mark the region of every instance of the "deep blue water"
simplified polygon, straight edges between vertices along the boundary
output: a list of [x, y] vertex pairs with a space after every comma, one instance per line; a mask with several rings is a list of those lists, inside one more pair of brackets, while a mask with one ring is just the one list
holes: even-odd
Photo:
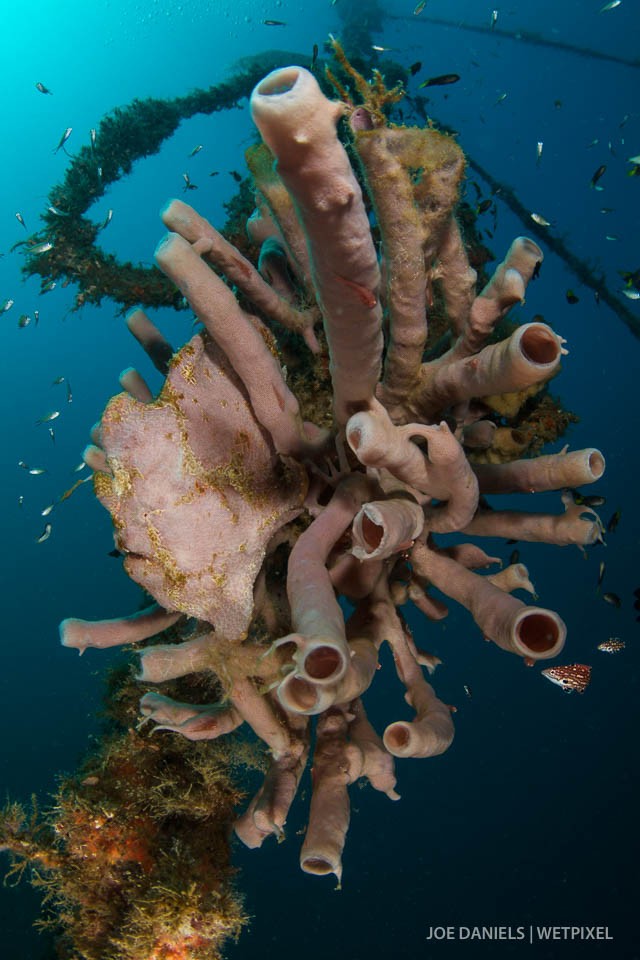
[[[543, 605], [559, 611], [570, 629], [563, 661], [592, 663], [594, 680], [584, 696], [568, 696], [481, 638], [467, 614], [455, 609], [443, 626], [412, 621], [419, 642], [443, 658], [436, 686], [442, 700], [458, 704], [455, 745], [440, 759], [398, 763], [400, 804], [367, 790], [351, 792], [354, 812], [345, 855], [343, 888], [299, 872], [296, 830], [305, 823], [305, 803], [295, 804], [287, 843], [236, 855], [253, 922], [229, 957], [376, 960], [393, 955], [417, 957], [640, 957], [637, 905], [638, 631], [631, 592], [639, 585], [637, 499], [637, 382], [640, 343], [551, 253], [520, 314], [527, 320], [539, 312], [568, 342], [570, 353], [553, 388], [581, 418], [566, 438], [572, 447], [598, 446], [607, 457], [607, 473], [596, 489], [608, 498], [602, 517], [621, 509], [620, 527], [597, 552], [526, 544], [521, 550]], [[109, 519], [86, 485], [54, 513], [51, 539], [35, 544], [44, 524], [39, 511], [72, 483], [89, 428], [117, 387], [118, 372], [133, 363], [157, 383], [110, 304], [68, 315], [73, 287], [38, 296], [38, 282], [20, 280], [21, 255], [8, 249], [26, 235], [13, 215], [19, 210], [33, 233], [50, 187], [63, 177], [67, 157], [52, 152], [66, 126], [74, 127], [68, 150], [81, 146], [106, 112], [137, 97], [173, 97], [223, 80], [236, 58], [275, 46], [309, 55], [314, 44], [339, 31], [336, 7], [326, 2], [209, 2], [34, 0], [3, 9], [2, 91], [4, 104], [0, 220], [0, 301], [12, 297], [16, 306], [1, 317], [3, 409], [2, 475], [4, 651], [0, 690], [4, 716], [0, 784], [12, 798], [47, 797], [59, 771], [72, 770], [98, 728], [94, 716], [109, 655], [90, 650], [82, 659], [58, 646], [57, 624], [64, 616], [111, 617], [137, 608], [138, 591], [107, 553], [112, 546]], [[616, 271], [637, 269], [640, 178], [627, 178], [627, 158], [640, 153], [639, 69], [513, 40], [425, 23], [412, 17], [413, 0], [395, 0], [383, 9], [411, 20], [389, 21], [375, 39], [406, 65], [422, 59], [423, 76], [459, 72], [460, 83], [432, 91], [429, 110], [459, 131], [461, 145], [496, 177], [512, 186], [526, 207], [545, 216], [574, 252], [604, 272], [611, 290], [623, 286]], [[188, 199], [215, 224], [235, 186], [227, 171], [240, 168], [252, 126], [245, 103], [241, 110], [185, 122], [158, 155], [140, 163], [91, 211], [96, 220], [115, 210], [100, 243], [122, 259], [149, 262], [163, 231], [157, 213], [168, 197], [181, 195], [185, 169], [200, 189]], [[631, 0], [601, 14], [599, 0], [515, 1], [499, 9], [498, 25], [628, 58], [636, 57], [640, 15]], [[615, 940], [603, 943], [426, 942], [431, 925], [605, 925]], [[0, 895], [1, 956], [39, 959], [44, 945], [30, 927], [38, 909], [35, 896], [23, 886]], [[388, 662], [366, 701], [380, 726], [399, 714], [401, 692]], [[474, 0], [429, 0], [425, 14], [486, 26], [492, 7]], [[524, 226], [501, 205], [492, 248], [500, 257]], [[190, 319], [167, 312], [156, 319], [177, 345], [190, 336]], [[598, 562], [607, 561], [606, 586], [624, 601], [618, 611], [595, 594]], [[36, 419], [52, 408], [60, 408], [55, 445]], [[610, 635], [624, 639], [626, 651], [608, 658], [594, 648]], [[73, 386], [72, 405], [51, 381], [62, 374]], [[40, 324], [18, 329], [17, 318], [38, 308]], [[588, 187], [593, 171], [606, 163], [601, 193]], [[43, 476], [28, 476], [17, 460], [48, 469]], [[559, 509], [558, 495], [545, 495], [542, 508]], [[265, 28], [263, 18], [284, 19], [286, 28]], [[198, 142], [205, 147], [192, 161], [185, 158]], [[580, 297], [574, 306], [565, 301], [568, 287]], [[36, 80], [51, 88], [53, 97], [37, 92]], [[544, 141], [542, 161], [536, 165], [536, 141]], [[494, 544], [505, 560], [512, 547]], [[640, 317], [640, 303], [624, 301]]]

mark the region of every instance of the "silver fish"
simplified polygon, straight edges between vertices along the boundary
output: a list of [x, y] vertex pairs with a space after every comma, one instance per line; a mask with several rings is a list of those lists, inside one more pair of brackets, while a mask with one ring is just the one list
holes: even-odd
[[47, 523], [46, 522], [43, 533], [34, 541], [38, 544], [45, 542], [50, 536], [52, 531], [52, 527], [51, 523]]
[[41, 511], [41, 516], [45, 517], [49, 515], [55, 507], [55, 503], [52, 503], [47, 506]]
[[42, 424], [50, 422], [56, 419], [60, 416], [60, 411], [53, 410], [39, 418], [34, 422], [37, 424]]
[[62, 148], [69, 138], [72, 132], [73, 127], [68, 127], [63, 134], [59, 142], [57, 147], [55, 148], [53, 152], [56, 153]]
[[15, 212], [15, 217], [20, 224], [26, 229], [26, 224], [22, 215], [20, 212]]
[[531, 219], [537, 224], [544, 227], [550, 227], [552, 224], [541, 215], [537, 213], [531, 213]]
[[28, 248], [28, 252], [34, 254], [39, 255], [47, 252], [53, 249], [54, 244], [49, 241], [46, 241], [35, 245]]
[[39, 468], [35, 467], [37, 468], [29, 468], [28, 470], [28, 474], [37, 476], [46, 473], [46, 470], [43, 468]]

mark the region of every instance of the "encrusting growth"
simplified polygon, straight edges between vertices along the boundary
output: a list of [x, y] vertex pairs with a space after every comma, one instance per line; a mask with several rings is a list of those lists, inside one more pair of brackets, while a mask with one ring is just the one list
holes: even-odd
[[[205, 328], [173, 355], [158, 397], [138, 385], [109, 401], [86, 458], [95, 466], [95, 492], [113, 517], [117, 548], [125, 554], [124, 569], [167, 612], [154, 608], [134, 626], [63, 622], [62, 643], [81, 648], [135, 642], [158, 632], [166, 615], [180, 641], [144, 646], [139, 679], [151, 685], [198, 672], [215, 672], [225, 691], [219, 702], [189, 703], [155, 691], [142, 696], [143, 717], [188, 739], [215, 739], [246, 723], [269, 750], [269, 765], [262, 787], [236, 822], [236, 833], [250, 848], [281, 835], [309, 755], [312, 717], [317, 717], [309, 823], [301, 853], [303, 871], [340, 877], [349, 817], [348, 786], [360, 777], [396, 800], [394, 758], [433, 757], [447, 749], [453, 738], [452, 712], [425, 678], [440, 661], [417, 648], [399, 608], [410, 601], [429, 619], [442, 619], [450, 599], [467, 607], [484, 638], [530, 663], [558, 655], [567, 631], [558, 613], [514, 598], [509, 591], [532, 586], [522, 563], [508, 576], [489, 576], [481, 571], [496, 561], [474, 543], [448, 547], [444, 535], [497, 536], [584, 546], [601, 538], [601, 523], [593, 511], [572, 509], [554, 515], [490, 511], [484, 498], [493, 492], [555, 490], [590, 483], [602, 476], [605, 461], [597, 449], [520, 461], [499, 433], [506, 428], [492, 405], [505, 393], [517, 407], [558, 373], [565, 351], [563, 339], [542, 321], [518, 326], [500, 340], [498, 330], [511, 306], [520, 302], [543, 257], [535, 242], [519, 237], [479, 294], [455, 213], [465, 159], [455, 140], [434, 130], [394, 126], [385, 119], [385, 91], [379, 74], [371, 87], [351, 68], [348, 73], [363, 102], [326, 99], [312, 73], [294, 65], [268, 74], [252, 92], [251, 111], [264, 143], [249, 153], [257, 209], [248, 229], [262, 248], [258, 270], [188, 205], [173, 200], [162, 215], [171, 232], [158, 246], [156, 262], [184, 295]], [[391, 707], [388, 727], [379, 735], [368, 722], [363, 699], [377, 672], [379, 649], [388, 642], [414, 718], [400, 721]], [[172, 349], [138, 310], [128, 322], [135, 336], [162, 370]], [[324, 411], [326, 383], [316, 371], [327, 350], [333, 418], [330, 428], [313, 422], [313, 397]], [[448, 319], [449, 333], [435, 353], [428, 326], [437, 299]], [[297, 336], [303, 360], [290, 376], [281, 364], [282, 331], [288, 344]], [[497, 463], [476, 461], [501, 443]], [[354, 605], [347, 621], [340, 597]]]

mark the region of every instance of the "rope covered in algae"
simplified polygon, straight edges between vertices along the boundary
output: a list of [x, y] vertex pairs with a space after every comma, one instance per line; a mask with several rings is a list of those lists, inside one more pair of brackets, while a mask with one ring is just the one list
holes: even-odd
[[[74, 310], [88, 303], [98, 304], [106, 297], [121, 305], [122, 313], [133, 306], [183, 308], [181, 292], [156, 268], [118, 261], [116, 257], [101, 250], [96, 242], [100, 227], [83, 215], [103, 195], [108, 186], [131, 172], [135, 161], [158, 152], [163, 142], [174, 133], [182, 121], [200, 113], [207, 114], [238, 107], [240, 100], [248, 97], [256, 84], [271, 70], [294, 63], [308, 63], [309, 56], [275, 49], [238, 61], [236, 73], [227, 80], [205, 90], [197, 89], [174, 99], [136, 99], [125, 107], [117, 108], [101, 120], [92, 146], [83, 146], [71, 160], [62, 183], [53, 187], [49, 194], [49, 207], [42, 217], [45, 227], [27, 241], [34, 247], [49, 240], [53, 248], [42, 253], [31, 253], [27, 244], [23, 272], [29, 276], [36, 274], [42, 276], [43, 288], [60, 278], [77, 283], [79, 288]], [[467, 161], [490, 185], [494, 194], [502, 200], [522, 222], [527, 232], [534, 234], [563, 261], [571, 272], [613, 310], [635, 336], [640, 338], [640, 320], [608, 288], [602, 275], [597, 275], [589, 265], [572, 253], [564, 241], [550, 234], [531, 220], [530, 213], [512, 189], [492, 176], [482, 165], [466, 152]], [[440, 129], [447, 131], [447, 126], [437, 124]]]

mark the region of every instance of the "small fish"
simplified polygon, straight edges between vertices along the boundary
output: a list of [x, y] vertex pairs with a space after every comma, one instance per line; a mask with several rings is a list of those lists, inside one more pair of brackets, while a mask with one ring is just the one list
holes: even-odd
[[476, 209], [476, 214], [479, 215], [487, 211], [491, 206], [494, 198], [490, 197], [485, 199], [480, 203]]
[[509, 564], [512, 565], [518, 564], [520, 560], [520, 554], [518, 549], [514, 549], [510, 555], [509, 560]]
[[219, 171], [214, 171], [210, 173], [209, 176], [212, 177], [219, 175]]
[[531, 213], [530, 216], [533, 221], [540, 226], [545, 227], [549, 227], [553, 224], [547, 220], [541, 215], [537, 213]]
[[25, 221], [21, 213], [16, 211], [15, 216], [16, 220], [25, 228], [25, 231], [27, 229]]
[[28, 247], [28, 253], [38, 255], [48, 252], [54, 248], [53, 242], [47, 241]]
[[24, 461], [20, 460], [19, 462], [18, 460], [18, 466], [26, 470], [28, 470], [29, 469], [28, 464]]
[[67, 490], [60, 496], [58, 502], [61, 503], [67, 500], [74, 492], [77, 489], [83, 484], [87, 482], [92, 479], [93, 473], [87, 477], [79, 479]]
[[432, 77], [431, 77], [424, 81], [419, 85], [419, 89], [434, 86], [449, 85], [458, 82], [461, 76], [455, 73], [451, 73]]
[[68, 127], [63, 134], [59, 142], [57, 147], [53, 150], [54, 154], [58, 152], [61, 148], [64, 149], [64, 145], [68, 140], [72, 132], [73, 127]]
[[610, 654], [614, 654], [625, 649], [625, 643], [616, 637], [612, 637], [596, 646], [598, 651]]
[[464, 683], [463, 688], [465, 693], [467, 697], [471, 700], [473, 696], [472, 690], [470, 686]]
[[640, 164], [640, 155], [637, 155], [627, 160], [628, 163], [637, 164], [635, 165]]
[[640, 164], [635, 164], [629, 172], [628, 170], [627, 176], [631, 177], [640, 176]]
[[52, 527], [51, 523], [46, 523], [44, 529], [43, 533], [37, 538], [36, 537], [35, 543], [39, 544], [45, 542], [50, 536], [52, 531]]
[[611, 591], [607, 593], [603, 594], [603, 599], [608, 603], [613, 606], [617, 609], [621, 609], [622, 602], [619, 596]]
[[600, 587], [603, 581], [606, 568], [606, 563], [602, 560], [599, 566], [599, 570], [597, 584], [598, 588]]
[[554, 100], [554, 108], [557, 109], [561, 109], [563, 104], [562, 100], [558, 99]]
[[48, 95], [52, 95], [52, 91], [46, 87], [42, 82], [36, 82], [35, 85], [36, 89], [43, 94]]
[[490, 23], [490, 27], [492, 31], [493, 30], [497, 22], [498, 18], [498, 11], [497, 9], [493, 9], [491, 13]]
[[317, 43], [314, 43], [312, 50], [312, 55], [310, 68], [312, 72], [315, 67], [319, 52], [319, 48]]
[[95, 128], [91, 128], [90, 131], [90, 141], [92, 150], [95, 150], [97, 135], [97, 133]]
[[114, 558], [119, 558], [125, 555], [115, 547], [114, 549], [108, 552], [107, 556]]
[[55, 432], [53, 427], [49, 427], [48, 430], [49, 435], [53, 443], [55, 444]]
[[51, 280], [44, 284], [41, 290], [42, 293], [50, 292], [57, 287], [57, 281]]
[[103, 230], [109, 225], [112, 220], [113, 216], [113, 209], [109, 208], [106, 216], [103, 222], [99, 228], [99, 230]]
[[102, 180], [103, 174], [103, 170], [102, 166], [98, 166], [97, 169], [97, 173], [99, 180]]
[[494, 105], [496, 105], [502, 102], [507, 98], [508, 94], [505, 92], [501, 94], [500, 94], [498, 98], [495, 100]]
[[614, 208], [602, 207], [604, 208], [600, 208], [600, 213], [604, 215], [609, 214], [615, 212], [615, 208]]
[[640, 291], [630, 288], [624, 288], [620, 291], [624, 296], [631, 300], [640, 300]]
[[587, 146], [587, 149], [593, 148], [595, 146], [600, 142], [598, 138], [596, 138], [590, 142]]
[[594, 291], [594, 298], [597, 305], [599, 305], [601, 297], [600, 298], [600, 293], [598, 290]]
[[421, 0], [416, 6], [413, 11], [413, 16], [418, 16], [422, 13], [426, 6], [427, 0]]
[[541, 161], [543, 150], [543, 142], [538, 140], [536, 147], [536, 164], [539, 165]]
[[34, 310], [34, 317], [35, 325], [37, 326], [39, 322], [40, 315], [38, 309]]
[[78, 473], [85, 469], [87, 464], [83, 461], [81, 461], [78, 465], [73, 468], [72, 472], [74, 473]]
[[56, 419], [60, 416], [60, 411], [53, 410], [39, 418], [35, 421], [36, 425], [40, 424], [44, 424], [52, 421]]
[[63, 211], [52, 205], [47, 206], [47, 210], [55, 216], [68, 216], [68, 213]]
[[203, 149], [203, 145], [199, 144], [194, 147], [188, 155], [189, 159], [193, 157], [197, 154]]
[[182, 174], [182, 176], [185, 184], [183, 193], [189, 190], [194, 190], [199, 188], [191, 182], [189, 175], [186, 172]]
[[237, 182], [241, 182], [242, 180], [242, 175], [235, 170], [234, 170], [229, 171], [229, 172], [233, 179]]
[[417, 61], [409, 67], [409, 72], [411, 76], [415, 76], [422, 68], [422, 61]]
[[621, 5], [622, 0], [610, 0], [600, 8], [599, 13], [606, 12], [612, 10]]
[[0, 308], [0, 314], [6, 312], [11, 309], [15, 302], [13, 299], [6, 299]]
[[[536, 280], [539, 278], [542, 264], [542, 260], [536, 261], [532, 275], [532, 280]], [[540, 322], [544, 322], [543, 318]]]
[[52, 381], [52, 385], [57, 385], [61, 384], [66, 381], [64, 376], [58, 376]]
[[571, 306], [579, 302], [579, 297], [575, 294], [573, 290], [567, 289], [565, 296], [567, 301]]
[[601, 164], [595, 171], [590, 181], [590, 185], [593, 189], [607, 170], [606, 164]]
[[615, 532], [619, 523], [621, 516], [621, 510], [616, 510], [612, 515], [607, 524], [606, 530], [609, 533]]
[[373, 309], [377, 304], [377, 299], [374, 294], [374, 293], [355, 281], [336, 275], [337, 279], [355, 293], [362, 304], [369, 309]]
[[55, 506], [55, 503], [52, 503], [47, 506], [41, 511], [41, 516], [46, 517], [51, 513]]
[[606, 504], [606, 498], [601, 495], [597, 495], [583, 495], [582, 501], [587, 507], [592, 508], [602, 506]]
[[43, 468], [39, 468], [35, 467], [37, 468], [28, 468], [28, 473], [31, 475], [37, 476], [46, 473], [46, 470]]
[[591, 676], [591, 667], [583, 664], [571, 664], [571, 665], [552, 667], [541, 671], [542, 675], [555, 684], [561, 687], [564, 691], [569, 693], [573, 692], [584, 693], [589, 684]]
[[270, 26], [281, 26], [283, 27], [287, 25], [287, 23], [283, 21], [279, 20], [270, 19], [266, 19], [262, 21], [263, 25]]
[[19, 495], [18, 498], [18, 506], [21, 507], [23, 506], [24, 502], [24, 497], [23, 495]]
[[66, 399], [67, 403], [71, 403], [73, 399], [70, 385], [68, 381], [66, 381]]
[[373, 51], [381, 53], [388, 52], [396, 50], [397, 48], [385, 46], [374, 44], [371, 48]]
[[28, 326], [31, 322], [31, 317], [26, 314], [22, 314], [18, 320], [18, 328], [22, 329]]

